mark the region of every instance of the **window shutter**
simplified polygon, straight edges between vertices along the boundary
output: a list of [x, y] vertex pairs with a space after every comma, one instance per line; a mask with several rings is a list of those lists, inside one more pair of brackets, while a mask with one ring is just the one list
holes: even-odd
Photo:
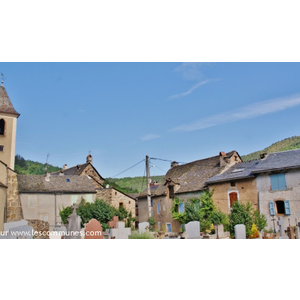
[[157, 214], [160, 214], [161, 210], [160, 209], [160, 203], [158, 203], [157, 206]]
[[285, 200], [284, 203], [285, 209], [285, 213], [286, 215], [290, 215], [291, 213], [289, 200]]
[[279, 188], [277, 174], [274, 174], [270, 176], [271, 180], [271, 190], [278, 190]]
[[275, 215], [275, 206], [273, 201], [270, 201], [269, 204], [270, 215], [273, 216]]
[[282, 174], [278, 174], [278, 186], [279, 190], [285, 190], [286, 188], [286, 180], [285, 175], [283, 172]]

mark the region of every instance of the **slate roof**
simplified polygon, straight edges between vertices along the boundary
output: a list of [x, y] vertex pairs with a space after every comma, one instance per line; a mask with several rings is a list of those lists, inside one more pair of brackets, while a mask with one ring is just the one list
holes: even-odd
[[[153, 196], [158, 196], [166, 194], [167, 188], [164, 184], [169, 177], [175, 183], [180, 185], [179, 189], [176, 192], [176, 194], [181, 193], [193, 192], [198, 191], [205, 189], [207, 185], [206, 181], [220, 172], [224, 168], [220, 166], [220, 156], [218, 155], [212, 157], [196, 161], [181, 165], [176, 166], [170, 169], [166, 174], [162, 182], [154, 193]], [[227, 157], [231, 157], [237, 151], [232, 151], [226, 154]], [[141, 194], [140, 197], [144, 195]]]
[[295, 150], [290, 150], [281, 152], [271, 153], [267, 155], [264, 159], [255, 160], [248, 162], [244, 162], [236, 164], [223, 173], [216, 175], [208, 180], [207, 179], [207, 184], [243, 179], [255, 177], [255, 174], [276, 171], [291, 169], [300, 168], [300, 148]]
[[[56, 172], [51, 173], [51, 175], [60, 175], [58, 174], [63, 173], [65, 175], [77, 175], [77, 176], [81, 175], [84, 170], [90, 163], [88, 161], [87, 163], [81, 164], [68, 168], [67, 169]], [[92, 163], [91, 165], [96, 172], [99, 176], [100, 178], [104, 180], [104, 179], [93, 166]]]
[[67, 193], [97, 193], [91, 179], [86, 176], [50, 176], [50, 180], [46, 181], [44, 175], [17, 175], [19, 192], [22, 193], [52, 193], [56, 192]]
[[8, 114], [9, 115], [13, 115], [19, 117], [20, 114], [15, 110], [12, 104], [6, 91], [6, 90], [2, 84], [0, 87], [0, 113]]

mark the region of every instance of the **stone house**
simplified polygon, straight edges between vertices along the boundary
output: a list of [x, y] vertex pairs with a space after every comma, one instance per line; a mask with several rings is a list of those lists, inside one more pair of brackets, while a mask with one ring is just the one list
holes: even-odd
[[94, 202], [96, 197], [96, 191], [92, 180], [86, 176], [69, 175], [61, 176], [51, 176], [49, 173], [45, 175], [17, 175], [19, 194], [19, 198], [22, 206], [23, 218], [27, 220], [40, 220], [49, 223], [49, 229], [53, 230], [55, 226], [61, 223], [61, 219], [59, 214], [60, 210], [75, 203], [79, 203], [83, 198], [88, 202]]
[[118, 189], [108, 187], [106, 188], [103, 186], [105, 179], [101, 176], [97, 170], [93, 165], [93, 160], [92, 155], [89, 154], [86, 159], [86, 163], [77, 165], [72, 167], [68, 168], [66, 164], [63, 167], [61, 171], [57, 172], [51, 173], [52, 176], [62, 176], [66, 175], [79, 176], [87, 176], [91, 179], [96, 191], [96, 199], [103, 200], [109, 204], [117, 208], [123, 207], [129, 212], [131, 212], [133, 217], [137, 216], [136, 215], [136, 211], [135, 206], [136, 200], [132, 197], [117, 190]]
[[[151, 213], [156, 223], [156, 229], [160, 230], [161, 229], [168, 232], [179, 232], [180, 228], [180, 224], [177, 220], [173, 220], [171, 210], [173, 203], [175, 197], [181, 200], [186, 200], [192, 198], [199, 198], [203, 192], [208, 188], [206, 182], [208, 179], [242, 161], [239, 155], [235, 150], [228, 153], [220, 152], [219, 155], [181, 165], [175, 162], [171, 163], [171, 168], [166, 174], [162, 183], [157, 186], [153, 186], [151, 190]], [[147, 191], [143, 191], [138, 198], [139, 220], [141, 222], [147, 221], [149, 217], [148, 212], [147, 195]], [[184, 207], [180, 207], [179, 209], [184, 209]]]
[[18, 221], [22, 215], [22, 210], [18, 201], [16, 172], [15, 174], [14, 170], [15, 152], [16, 134], [17, 120], [20, 115], [14, 108], [7, 93], [2, 81], [0, 88], [0, 231], [4, 229], [3, 225], [5, 222]]
[[[277, 223], [279, 216], [283, 224], [285, 231], [289, 225], [296, 225], [300, 220], [300, 149], [292, 150], [261, 155], [261, 159], [237, 164], [226, 171], [213, 177], [207, 181], [209, 188], [215, 190], [214, 195], [214, 200], [224, 212], [229, 212], [231, 201], [241, 201], [243, 202], [250, 201], [256, 209], [266, 216], [269, 230], [274, 228], [279, 229]], [[231, 193], [235, 193], [235, 195], [231, 196]]]

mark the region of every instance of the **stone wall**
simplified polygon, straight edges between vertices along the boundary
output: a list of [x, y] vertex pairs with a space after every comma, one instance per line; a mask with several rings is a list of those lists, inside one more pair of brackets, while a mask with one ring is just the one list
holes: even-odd
[[119, 208], [121, 202], [123, 206], [127, 211], [132, 213], [132, 217], [136, 217], [135, 209], [135, 205], [136, 201], [130, 197], [120, 192], [113, 188], [106, 188], [97, 191], [97, 195], [96, 198], [102, 200], [103, 200], [107, 203], [116, 208]]
[[34, 219], [36, 220], [26, 220], [28, 221], [28, 225], [34, 228], [34, 231], [36, 231], [40, 234], [35, 235], [34, 238], [37, 239], [49, 239], [49, 234], [48, 236], [49, 230], [49, 223], [47, 222], [42, 221], [38, 219]]
[[230, 213], [230, 208], [229, 193], [233, 192], [237, 193], [238, 197], [238, 201], [245, 203], [250, 202], [256, 210], [259, 210], [258, 203], [258, 193], [256, 185], [256, 179], [249, 179], [239, 180], [234, 182], [234, 186], [231, 185], [231, 182], [228, 182], [212, 184], [209, 187], [210, 190], [214, 190], [213, 197], [212, 197], [216, 206], [224, 213]]
[[93, 185], [94, 183], [95, 188], [102, 188], [102, 187], [104, 180], [102, 179], [101, 178], [92, 166], [93, 165], [88, 164], [85, 168], [81, 175], [81, 176], [84, 175], [90, 176], [93, 180]]
[[23, 215], [21, 203], [19, 198], [18, 189], [17, 175], [15, 172], [8, 168], [7, 170], [8, 174], [8, 180], [7, 187], [8, 185], [7, 192], [7, 199], [6, 218], [6, 222], [21, 221], [19, 220], [23, 219]]

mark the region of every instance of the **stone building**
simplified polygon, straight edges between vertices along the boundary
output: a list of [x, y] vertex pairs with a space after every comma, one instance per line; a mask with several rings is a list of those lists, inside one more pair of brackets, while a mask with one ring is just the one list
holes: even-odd
[[16, 134], [17, 120], [20, 115], [14, 108], [2, 82], [0, 88], [0, 231], [3, 231], [3, 222], [19, 221], [22, 217], [22, 209], [18, 197], [17, 176], [14, 170], [15, 152]]
[[93, 165], [93, 160], [92, 155], [89, 154], [86, 159], [86, 163], [77, 165], [72, 167], [68, 168], [66, 164], [63, 167], [61, 171], [57, 172], [51, 173], [52, 176], [64, 176], [68, 175], [79, 176], [88, 176], [92, 181], [94, 185], [96, 192], [96, 199], [103, 200], [109, 204], [117, 208], [121, 207], [121, 206], [125, 208], [128, 212], [131, 212], [133, 217], [135, 217], [136, 213], [135, 205], [136, 201], [133, 197], [123, 193], [114, 188], [105, 187], [103, 186], [105, 179], [101, 176], [97, 170]]
[[[151, 213], [156, 223], [156, 229], [161, 229], [168, 232], [179, 232], [180, 228], [180, 224], [177, 220], [173, 220], [171, 210], [173, 203], [175, 197], [181, 200], [186, 200], [192, 198], [199, 198], [203, 192], [208, 188], [206, 182], [208, 179], [242, 161], [239, 155], [235, 150], [228, 153], [220, 152], [220, 154], [216, 156], [181, 165], [178, 165], [175, 161], [171, 165], [171, 169], [166, 174], [162, 183], [157, 186], [153, 186], [151, 192]], [[145, 191], [138, 196], [138, 206], [139, 222], [147, 221], [149, 217], [147, 199], [147, 191]]]
[[87, 176], [68, 175], [60, 176], [51, 176], [49, 173], [45, 175], [17, 175], [18, 180], [19, 196], [23, 212], [23, 218], [27, 220], [40, 220], [49, 223], [49, 229], [53, 230], [55, 226], [61, 224], [61, 219], [59, 213], [64, 207], [70, 206], [81, 201], [81, 199], [85, 199], [88, 202], [94, 202], [96, 197], [96, 191], [92, 179]]
[[269, 230], [274, 228], [279, 229], [277, 222], [281, 219], [282, 226], [286, 230], [289, 225], [295, 226], [300, 220], [300, 149], [292, 150], [267, 154], [262, 155], [260, 159], [241, 163], [235, 165], [226, 171], [213, 177], [206, 182], [210, 189], [214, 189], [214, 199], [223, 212], [229, 212], [232, 201], [250, 202], [252, 206], [266, 216]]

